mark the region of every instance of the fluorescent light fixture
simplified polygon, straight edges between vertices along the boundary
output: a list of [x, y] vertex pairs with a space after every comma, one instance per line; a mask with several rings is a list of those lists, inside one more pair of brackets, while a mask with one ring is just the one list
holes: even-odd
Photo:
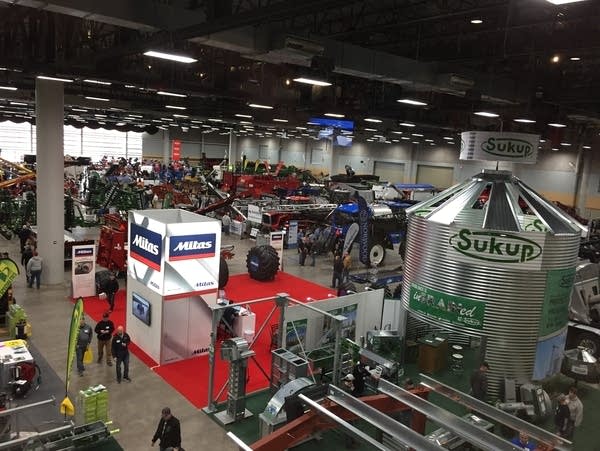
[[107, 116], [108, 115], [98, 114], [94, 114], [95, 117], [102, 118], [106, 118]]
[[112, 83], [110, 82], [103, 81], [91, 79], [84, 79], [83, 81], [86, 83], [92, 84], [105, 85], [112, 85]]
[[274, 122], [286, 123], [289, 121], [285, 119], [276, 118], [273, 119]]
[[173, 113], [173, 117], [180, 118], [189, 118], [189, 116], [188, 115], [174, 114]]
[[377, 123], [382, 123], [382, 120], [373, 118], [366, 118], [364, 119], [366, 122]]
[[70, 110], [80, 112], [88, 112], [88, 110], [87, 109], [77, 108], [73, 108]]
[[16, 91], [17, 89], [16, 87], [8, 86], [0, 86], [0, 90]]
[[187, 56], [157, 51], [151, 51], [153, 50], [144, 52], [145, 56], [153, 57], [168, 60], [188, 64], [197, 62], [197, 59], [192, 58]]
[[235, 114], [235, 117], [244, 118], [252, 118], [252, 116], [251, 115], [241, 114]]
[[188, 109], [186, 107], [171, 105], [165, 105], [166, 108], [171, 109], [180, 110], [184, 110]]
[[303, 77], [299, 77], [292, 80], [298, 83], [308, 84], [316, 86], [331, 86], [331, 83], [325, 81]]
[[565, 146], [566, 147], [571, 146], [571, 144], [566, 142], [561, 142], [561, 144], [560, 142], [561, 146]]
[[561, 5], [579, 2], [583, 1], [587, 1], [585, 0], [546, 0], [550, 3], [556, 5]]
[[474, 114], [479, 116], [491, 118], [496, 118], [500, 116], [496, 113], [484, 111], [478, 111], [480, 112], [475, 112]]
[[337, 118], [344, 118], [345, 116], [344, 114], [332, 113], [325, 113], [324, 116], [332, 117]]
[[130, 114], [125, 117], [136, 118], [143, 118], [143, 115], [140, 115]]
[[[175, 93], [167, 91], [158, 91], [157, 94], [159, 95], [177, 97], [183, 98], [187, 97], [187, 95], [178, 93]], [[142, 89], [141, 87], [140, 89]]]
[[579, 57], [570, 57], [570, 60], [573, 61], [579, 61], [582, 59]]
[[471, 19], [470, 23], [473, 24], [482, 24], [483, 22], [483, 20], [478, 18], [474, 18], [476, 19]]
[[56, 77], [46, 76], [38, 75], [37, 78], [39, 79], [52, 81], [56, 81], [68, 83], [72, 83], [74, 81], [71, 79]]
[[410, 138], [408, 137], [401, 137], [402, 140], [410, 140]]
[[540, 139], [539, 141], [540, 143], [544, 143], [547, 141], [544, 139]]
[[159, 118], [163, 121], [173, 121], [173, 119], [171, 118], [165, 117], [161, 117], [163, 118]]
[[124, 126], [125, 124], [125, 122], [120, 122], [115, 125], [117, 126]]
[[400, 131], [392, 131], [391, 133], [400, 135], [404, 133]]
[[419, 137], [423, 137], [424, 135], [416, 133], [413, 133], [412, 136]]
[[551, 58], [551, 62], [554, 63], [558, 63], [560, 61], [560, 57], [559, 55], [555, 55]]
[[111, 99], [98, 97], [89, 96], [85, 96], [84, 98], [90, 100], [100, 101], [105, 102], [107, 102]]
[[559, 151], [559, 148], [552, 148], [552, 150], [556, 152], [557, 151]]
[[514, 122], [522, 123], [526, 123], [531, 124], [529, 123], [533, 123], [537, 122], [534, 120], [523, 118], [516, 118], [518, 119], [514, 119]]
[[425, 142], [428, 142], [433, 143], [435, 141], [431, 139], [425, 139]]
[[263, 109], [272, 109], [275, 107], [268, 105], [253, 103], [251, 103], [247, 105], [252, 108]]
[[215, 122], [221, 122], [224, 120], [217, 118], [209, 118], [208, 121]]
[[366, 128], [363, 130], [371, 132], [375, 132], [378, 130], [371, 128]]
[[591, 146], [590, 146], [585, 145], [581, 147], [584, 149], [589, 150], [591, 149]]
[[427, 106], [427, 103], [420, 101], [409, 99], [398, 99], [397, 102], [410, 105], [417, 106]]
[[11, 100], [10, 105], [19, 106], [25, 106], [29, 105], [27, 103], [19, 102], [12, 102]]
[[130, 89], [134, 89], [137, 87], [134, 85], [127, 84], [123, 86], [126, 88]]
[[402, 122], [398, 125], [402, 126], [407, 127], [415, 127], [415, 124], [405, 122]]
[[252, 123], [253, 122], [245, 121], [241, 121], [238, 123], [242, 124], [246, 124], [251, 125]]
[[308, 130], [306, 129], [308, 128], [299, 126], [297, 127], [296, 128], [296, 129], [301, 130]]
[[445, 136], [442, 138], [445, 140], [452, 141], [454, 138], [453, 137]]
[[560, 123], [549, 123], [548, 125], [552, 127], [559, 128], [563, 128], [568, 127], [564, 124]]
[[420, 142], [418, 141], [412, 141], [412, 144], [420, 144]]

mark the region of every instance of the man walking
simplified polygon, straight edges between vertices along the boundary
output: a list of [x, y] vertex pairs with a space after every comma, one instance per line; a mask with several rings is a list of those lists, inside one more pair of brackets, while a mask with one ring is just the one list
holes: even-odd
[[107, 300], [109, 304], [109, 311], [111, 314], [114, 310], [115, 294], [119, 291], [119, 286], [118, 282], [114, 273], [110, 273], [109, 279], [106, 283], [105, 290], [107, 296]]
[[575, 428], [579, 427], [583, 420], [583, 405], [580, 399], [577, 395], [577, 387], [571, 386], [568, 393], [567, 398], [567, 404], [569, 408], [570, 416], [569, 422], [568, 433], [567, 437], [572, 439], [574, 432]]
[[31, 289], [35, 280], [37, 290], [39, 289], [43, 263], [43, 259], [39, 256], [37, 251], [34, 251], [33, 256], [27, 263], [26, 267], [26, 271], [28, 278], [28, 287]]
[[169, 407], [162, 408], [161, 418], [151, 442], [153, 447], [157, 440], [160, 440], [159, 447], [160, 451], [165, 451], [171, 448], [176, 451], [180, 450], [181, 444], [180, 421], [172, 415]]
[[[118, 326], [117, 331], [112, 340], [112, 354], [116, 361], [116, 370], [117, 382], [121, 384], [121, 377], [131, 383], [129, 376], [129, 354], [128, 347], [130, 342], [130, 338], [128, 334], [124, 332], [123, 326]], [[123, 374], [121, 368], [121, 363], [123, 366]]]
[[83, 376], [85, 368], [84, 366], [83, 359], [85, 351], [88, 349], [92, 339], [93, 332], [91, 327], [85, 321], [85, 317], [81, 316], [80, 323], [77, 337], [76, 348], [76, 352], [77, 368], [79, 376]]
[[473, 372], [470, 379], [471, 388], [471, 392], [472, 396], [484, 402], [486, 402], [488, 386], [487, 371], [489, 370], [489, 366], [487, 362], [483, 362], [478, 369]]
[[228, 212], [225, 212], [221, 219], [222, 223], [222, 231], [226, 234], [224, 235], [228, 235], [230, 234], [231, 218]]
[[106, 351], [106, 359], [107, 365], [112, 366], [111, 339], [115, 329], [114, 324], [109, 318], [109, 313], [105, 312], [101, 321], [98, 322], [95, 327], [95, 333], [97, 334], [98, 350], [98, 356], [97, 363], [101, 363], [104, 351]]

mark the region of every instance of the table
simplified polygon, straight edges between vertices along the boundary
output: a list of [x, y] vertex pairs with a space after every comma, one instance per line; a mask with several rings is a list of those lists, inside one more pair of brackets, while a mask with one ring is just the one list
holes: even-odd
[[35, 361], [27, 348], [27, 343], [23, 340], [10, 340], [8, 341], [0, 342], [0, 362], [1, 366], [0, 373], [0, 379], [1, 387], [5, 387], [13, 380], [12, 369], [17, 365], [23, 363], [32, 363]]
[[418, 339], [419, 347], [418, 365], [419, 371], [426, 373], [435, 373], [445, 368], [447, 364], [448, 343], [445, 337], [430, 335]]

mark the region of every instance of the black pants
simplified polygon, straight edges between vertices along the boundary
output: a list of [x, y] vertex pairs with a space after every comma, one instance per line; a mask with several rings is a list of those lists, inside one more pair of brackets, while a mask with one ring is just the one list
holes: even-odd
[[109, 304], [111, 312], [112, 310], [113, 312], [114, 308], [115, 292], [107, 292], [107, 300]]
[[[116, 357], [116, 371], [117, 381], [121, 381], [122, 377], [120, 376], [123, 376], [123, 378], [129, 378], [129, 353], [125, 354], [125, 355]], [[121, 371], [121, 364], [123, 364], [123, 374]]]

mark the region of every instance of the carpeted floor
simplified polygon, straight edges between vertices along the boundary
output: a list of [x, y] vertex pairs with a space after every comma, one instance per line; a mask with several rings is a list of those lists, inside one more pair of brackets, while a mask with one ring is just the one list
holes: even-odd
[[[335, 294], [333, 290], [280, 271], [272, 282], [259, 282], [252, 279], [246, 274], [231, 276], [226, 289], [228, 297], [238, 303], [243, 303], [250, 300], [268, 297], [284, 292], [299, 301], [306, 302], [327, 298]], [[208, 379], [208, 355], [160, 366], [134, 344], [131, 347], [133, 354], [154, 370], [198, 409], [207, 405]], [[270, 319], [262, 334], [256, 341], [253, 348], [257, 355], [249, 362], [248, 371], [247, 391], [251, 392], [268, 387], [268, 378], [263, 375], [258, 366], [259, 364], [269, 375], [271, 360], [270, 350], [271, 336], [271, 325], [278, 322], [277, 310]], [[96, 321], [100, 320], [103, 312], [107, 310], [108, 303], [95, 297], [84, 298], [85, 313]], [[126, 314], [125, 291], [121, 290], [117, 294], [115, 300], [115, 309], [111, 317], [116, 326], [123, 324], [127, 330], [125, 318]], [[252, 305], [252, 310], [256, 315], [256, 332], [260, 328], [275, 304], [271, 301]], [[229, 365], [219, 359], [217, 352], [215, 376], [215, 395], [226, 382]], [[226, 390], [220, 399], [225, 400]]]

